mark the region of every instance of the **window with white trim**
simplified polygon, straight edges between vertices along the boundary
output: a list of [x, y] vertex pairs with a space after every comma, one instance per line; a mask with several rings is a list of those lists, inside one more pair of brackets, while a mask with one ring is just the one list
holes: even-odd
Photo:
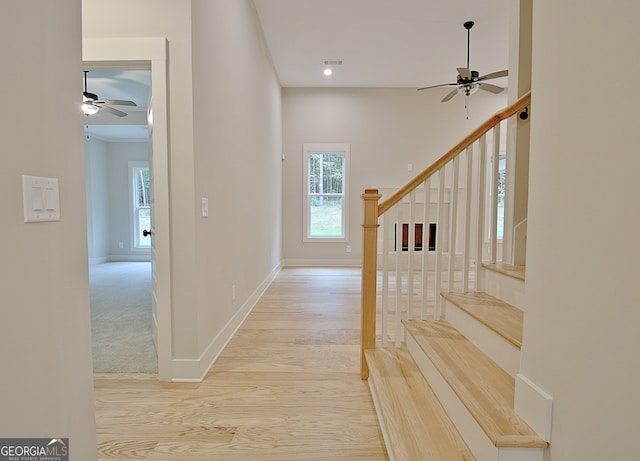
[[304, 154], [304, 233], [303, 240], [316, 242], [323, 241], [343, 242], [348, 241], [348, 179], [350, 148], [350, 144], [304, 144], [303, 148]]
[[144, 230], [151, 231], [151, 216], [149, 190], [149, 163], [140, 161], [142, 162], [129, 162], [131, 190], [131, 199], [133, 247], [136, 249], [150, 248], [151, 243], [151, 239], [149, 235], [143, 235]]

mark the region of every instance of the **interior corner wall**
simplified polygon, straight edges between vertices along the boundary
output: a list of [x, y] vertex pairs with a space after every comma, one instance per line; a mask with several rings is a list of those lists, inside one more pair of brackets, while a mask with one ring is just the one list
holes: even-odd
[[85, 170], [86, 186], [88, 255], [90, 264], [97, 264], [109, 261], [110, 254], [109, 183], [107, 146], [106, 142], [85, 135]]
[[[61, 2], [35, 1], [3, 2], [0, 17], [0, 47], [3, 63], [0, 79], [4, 104], [11, 109], [0, 113], [0, 146], [0, 202], [2, 246], [0, 250], [0, 288], [2, 311], [0, 323], [0, 366], [3, 378], [0, 383], [0, 433], [3, 438], [68, 438], [71, 460], [97, 460], [96, 429], [94, 407], [89, 300], [82, 116], [80, 109], [81, 74], [81, 4], [79, 0]], [[27, 223], [23, 221], [22, 175], [58, 178], [61, 218], [56, 222]], [[33, 108], [38, 109], [38, 116], [34, 118]]]
[[[196, 262], [199, 349], [206, 365], [218, 354], [281, 265], [282, 141], [281, 88], [267, 48], [253, 2], [248, 0], [218, 1], [196, 0], [192, 2], [193, 72], [194, 104], [194, 126], [196, 205], [196, 239], [198, 247]], [[200, 206], [202, 197], [209, 199], [209, 216], [202, 216]]]
[[[637, 285], [640, 250], [640, 196], [637, 113], [640, 96], [619, 84], [622, 75], [639, 75], [640, 61], [637, 57], [637, 19], [640, 15], [640, 3], [623, 0], [585, 3], [576, 1], [535, 0], [533, 10], [533, 57], [530, 176], [526, 303], [521, 372], [554, 398], [551, 443], [546, 459], [556, 461], [573, 460], [590, 461], [635, 459], [637, 451], [640, 372], [638, 364], [640, 314]], [[588, 69], [588, 82], [583, 91], [574, 91], [562, 83], [563, 76], [574, 75], [577, 69]]]
[[[470, 97], [469, 120], [466, 119], [463, 97], [458, 96], [446, 103], [440, 102], [447, 89], [418, 92], [414, 89], [350, 88], [283, 88], [283, 146], [285, 157], [283, 164], [283, 246], [284, 264], [359, 265], [362, 257], [362, 202], [361, 195], [366, 188], [395, 189], [405, 184], [488, 118], [507, 105], [506, 94], [496, 95], [479, 92]], [[303, 201], [304, 189], [303, 166], [303, 147], [304, 143], [345, 143], [351, 145], [349, 188], [349, 242], [331, 243], [303, 242]], [[351, 247], [351, 253], [346, 252], [347, 245]], [[413, 168], [412, 172], [407, 168], [410, 163]]]

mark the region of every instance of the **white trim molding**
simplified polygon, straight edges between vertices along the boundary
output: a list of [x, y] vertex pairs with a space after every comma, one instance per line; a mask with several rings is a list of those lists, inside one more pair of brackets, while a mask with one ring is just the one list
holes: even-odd
[[553, 398], [523, 374], [517, 374], [515, 378], [515, 391], [514, 408], [516, 413], [544, 440], [549, 443], [551, 440], [552, 410]]

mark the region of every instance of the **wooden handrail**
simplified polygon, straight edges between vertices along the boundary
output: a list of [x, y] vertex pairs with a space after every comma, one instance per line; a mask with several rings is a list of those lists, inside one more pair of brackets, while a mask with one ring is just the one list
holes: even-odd
[[521, 111], [531, 103], [531, 92], [529, 91], [514, 103], [506, 108], [496, 113], [468, 135], [452, 148], [428, 167], [384, 201], [378, 205], [378, 216], [382, 216], [387, 211], [401, 200], [407, 194], [421, 185], [424, 181], [442, 168], [446, 164], [472, 144], [496, 125]]

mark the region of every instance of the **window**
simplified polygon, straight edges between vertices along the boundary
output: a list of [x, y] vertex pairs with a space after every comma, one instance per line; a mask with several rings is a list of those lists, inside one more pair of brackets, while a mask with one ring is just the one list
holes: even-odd
[[132, 210], [133, 222], [132, 230], [133, 236], [133, 246], [137, 249], [150, 248], [151, 243], [151, 239], [149, 235], [143, 236], [143, 230], [151, 230], [151, 225], [149, 187], [150, 182], [148, 162], [129, 162], [131, 185]]
[[304, 144], [304, 165], [305, 189], [304, 218], [305, 222], [304, 241], [348, 241], [348, 199], [347, 195], [348, 185], [348, 173], [350, 150], [350, 144]]

